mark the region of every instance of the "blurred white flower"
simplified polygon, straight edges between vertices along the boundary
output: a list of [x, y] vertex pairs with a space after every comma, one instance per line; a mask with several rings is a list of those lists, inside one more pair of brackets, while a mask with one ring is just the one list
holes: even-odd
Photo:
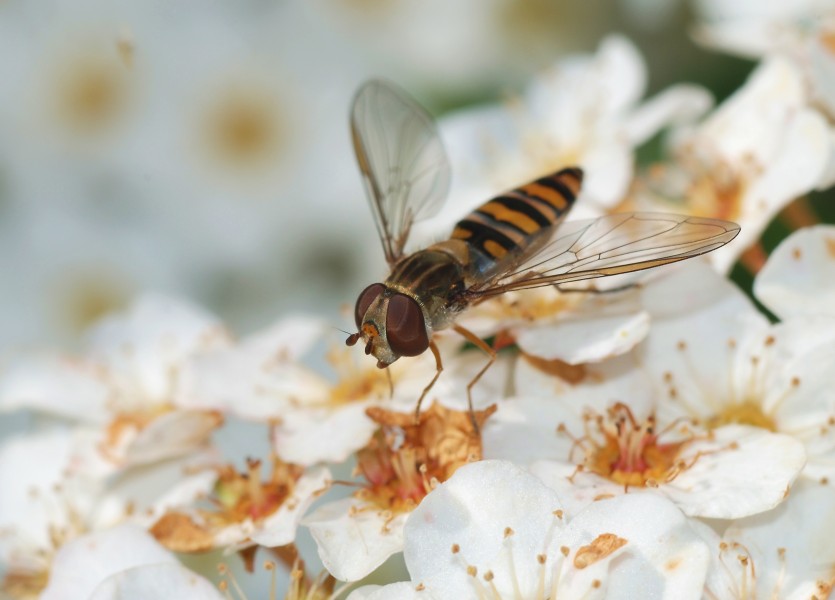
[[647, 210], [664, 210], [737, 221], [742, 227], [735, 241], [709, 254], [710, 259], [722, 273], [729, 271], [740, 254], [756, 241], [773, 216], [795, 199], [821, 186], [831, 155], [829, 126], [821, 114], [809, 107], [802, 77], [795, 66], [784, 58], [770, 57], [760, 65], [740, 89], [698, 125], [678, 128], [671, 142], [672, 160], [649, 167], [635, 194], [635, 207]]
[[283, 546], [294, 542], [299, 521], [314, 500], [328, 489], [331, 483], [330, 471], [322, 467], [315, 467], [307, 471], [295, 465], [285, 463], [273, 456], [266, 468], [266, 479], [262, 478], [262, 464], [260, 460], [248, 459], [246, 472], [240, 473], [233, 466], [218, 467], [213, 493], [209, 497], [213, 507], [207, 509], [196, 506], [178, 506], [162, 514], [150, 527], [150, 532], [166, 547], [179, 552], [203, 552], [215, 548], [244, 548], [255, 545], [270, 547]]
[[[429, 351], [420, 356], [401, 359], [383, 371], [357, 348], [346, 348], [341, 340], [327, 352], [326, 358], [337, 377], [325, 377], [299, 360], [310, 347], [323, 337], [324, 327], [321, 322], [302, 317], [287, 317], [266, 330], [243, 340], [235, 346], [202, 354], [194, 358], [183, 371], [179, 405], [204, 410], [218, 410], [245, 418], [274, 423], [275, 452], [284, 460], [305, 466], [323, 462], [341, 462], [367, 444], [378, 425], [365, 414], [369, 407], [382, 406], [411, 415], [424, 388], [429, 384], [436, 372], [435, 360]], [[427, 408], [437, 401], [460, 410], [466, 408], [466, 386], [488, 360], [481, 351], [460, 351], [461, 337], [445, 334], [435, 337], [442, 354], [444, 370], [422, 405]], [[504, 394], [510, 359], [502, 356], [472, 390], [475, 407], [485, 407]]]
[[831, 522], [834, 517], [835, 497], [832, 486], [809, 482], [801, 482], [793, 488], [787, 500], [771, 512], [735, 521], [724, 532], [721, 538], [706, 527], [698, 529], [710, 547], [712, 557], [705, 588], [706, 597], [719, 600], [745, 598], [782, 598], [793, 600], [828, 597], [835, 585], [835, 555], [831, 541]]
[[[791, 60], [807, 89], [810, 104], [820, 109], [828, 116], [830, 123], [835, 122], [835, 22], [835, 3], [831, 0], [794, 0], [790, 2], [775, 0], [756, 2], [747, 1], [730, 3], [719, 0], [697, 0], [694, 4], [699, 20], [693, 32], [695, 39], [705, 45], [740, 56], [757, 59], [772, 54], [780, 54]], [[829, 169], [819, 187], [824, 188], [835, 183], [835, 159], [830, 159]], [[831, 142], [835, 148], [835, 131], [829, 135]]]
[[710, 105], [711, 101], [706, 91], [694, 86], [679, 86], [670, 89], [643, 104], [639, 104], [646, 87], [646, 67], [636, 48], [625, 37], [611, 36], [603, 40], [595, 56], [581, 55], [566, 57], [533, 80], [522, 97], [501, 105], [466, 110], [446, 117], [441, 121], [441, 129], [453, 166], [453, 180], [450, 201], [439, 217], [416, 230], [434, 233], [441, 223], [451, 223], [477, 204], [498, 193], [564, 167], [577, 165], [585, 170], [584, 184], [577, 206], [577, 213], [596, 214], [611, 208], [623, 199], [633, 177], [633, 149], [668, 125], [698, 118]]
[[754, 292], [756, 298], [780, 319], [785, 320], [797, 316], [823, 315], [835, 318], [835, 226], [819, 225], [797, 231], [783, 241], [770, 255], [766, 263], [755, 279]]
[[495, 405], [474, 414], [445, 408], [438, 402], [420, 414], [420, 421], [415, 423], [413, 414], [388, 411], [378, 407], [368, 408], [368, 414], [380, 428], [373, 439], [357, 455], [357, 470], [364, 480], [352, 497], [324, 504], [307, 516], [302, 523], [310, 529], [325, 568], [337, 579], [355, 582], [369, 574], [393, 554], [402, 550], [404, 524], [409, 514], [435, 486], [446, 480], [462, 465], [482, 459], [481, 437], [474, 429], [473, 418], [480, 428], [495, 410]]
[[221, 592], [204, 578], [180, 565], [175, 556], [160, 545], [148, 534], [135, 526], [125, 525], [111, 529], [86, 535], [66, 544], [57, 554], [53, 563], [48, 585], [39, 598], [46, 600], [76, 600], [80, 598], [90, 598], [96, 600], [144, 598], [171, 599], [222, 600]]
[[188, 504], [210, 492], [216, 477], [215, 473], [206, 469], [206, 464], [216, 457], [203, 455], [157, 463], [152, 469], [133, 469], [108, 479], [95, 478], [79, 471], [78, 438], [86, 435], [83, 429], [63, 429], [12, 437], [0, 445], [0, 509], [0, 559], [6, 572], [0, 590], [19, 595], [36, 594], [46, 583], [56, 552], [78, 536], [130, 520], [141, 525], [149, 524], [169, 508]]
[[410, 516], [405, 528], [405, 559], [412, 583], [359, 589], [350, 595], [351, 600], [420, 599], [521, 598], [543, 600], [550, 598], [627, 598], [641, 596], [664, 598], [700, 598], [709, 562], [709, 550], [690, 527], [687, 520], [672, 504], [658, 497], [639, 495], [600, 500], [578, 514], [564, 514], [560, 497], [523, 469], [502, 461], [481, 461], [461, 468], [451, 479], [434, 490]]
[[139, 299], [126, 313], [108, 317], [89, 332], [86, 354], [79, 358], [50, 356], [17, 359], [3, 371], [0, 381], [0, 408], [7, 410], [27, 408], [85, 426], [85, 434], [75, 452], [88, 463], [73, 465], [75, 469], [106, 475], [121, 469], [185, 455], [205, 448], [212, 431], [223, 422], [218, 412], [177, 409], [176, 401], [179, 370], [188, 356], [225, 344], [227, 334], [218, 320], [200, 309], [178, 300], [157, 295], [146, 295]]

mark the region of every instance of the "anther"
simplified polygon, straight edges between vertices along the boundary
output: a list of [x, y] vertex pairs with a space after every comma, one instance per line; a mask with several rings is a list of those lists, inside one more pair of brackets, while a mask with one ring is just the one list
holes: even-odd
[[346, 345], [349, 346], [354, 346], [357, 342], [361, 336], [360, 336], [359, 332], [351, 335], [346, 339]]
[[372, 350], [373, 343], [373, 339], [369, 339], [365, 347], [365, 353], [366, 355], [370, 355]]
[[460, 546], [457, 544], [453, 544], [451, 548], [451, 552], [456, 555], [459, 551], [460, 553]]
[[470, 566], [467, 566], [467, 573], [472, 577], [476, 577], [478, 573], [478, 571], [476, 567], [472, 565], [468, 565]]
[[513, 529], [507, 526], [504, 530], [504, 537], [505, 539], [511, 536], [515, 533]]

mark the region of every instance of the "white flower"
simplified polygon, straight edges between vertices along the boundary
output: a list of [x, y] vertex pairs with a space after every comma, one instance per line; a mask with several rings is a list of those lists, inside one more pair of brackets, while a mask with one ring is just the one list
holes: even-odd
[[711, 548], [712, 560], [705, 588], [706, 597], [718, 600], [734, 600], [746, 598], [783, 598], [789, 600], [803, 600], [811, 598], [827, 598], [835, 585], [835, 554], [831, 540], [832, 530], [830, 525], [835, 517], [835, 495], [832, 486], [809, 482], [802, 482], [794, 487], [788, 499], [773, 511], [733, 522], [720, 537], [706, 527], [699, 530]]
[[0, 558], [6, 570], [6, 579], [0, 589], [15, 590], [20, 594], [37, 592], [46, 582], [55, 553], [66, 544], [80, 535], [129, 520], [142, 524], [149, 524], [167, 509], [192, 502], [210, 492], [217, 474], [204, 468], [209, 456], [196, 456], [159, 463], [151, 469], [133, 469], [107, 481], [78, 473], [77, 438], [85, 433], [79, 430], [55, 429], [50, 431], [17, 436], [7, 440], [0, 446], [0, 489], [5, 490], [0, 497]]
[[770, 311], [783, 320], [800, 315], [824, 315], [835, 317], [835, 226], [819, 225], [797, 231], [784, 240], [771, 254], [763, 269], [758, 273], [754, 283], [754, 294]]
[[560, 598], [629, 598], [633, 597], [700, 598], [709, 560], [707, 547], [690, 527], [686, 518], [668, 501], [648, 495], [634, 495], [596, 502], [578, 514], [563, 513], [560, 497], [524, 470], [503, 461], [482, 461], [462, 468], [447, 482], [432, 492], [410, 516], [406, 524], [404, 557], [411, 577], [411, 590], [401, 583], [378, 589], [359, 589], [350, 596], [351, 600], [392, 598], [417, 599], [523, 598], [541, 600]]
[[[300, 317], [287, 317], [263, 332], [245, 339], [234, 347], [200, 355], [189, 363], [183, 374], [179, 404], [196, 408], [219, 410], [250, 419], [275, 422], [274, 443], [276, 452], [284, 460], [302, 465], [310, 465], [322, 462], [341, 462], [367, 444], [377, 426], [366, 414], [368, 407], [381, 406], [412, 414], [419, 396], [436, 373], [435, 360], [429, 351], [418, 357], [401, 359], [383, 371], [357, 348], [346, 348], [343, 341], [335, 342], [326, 357], [338, 378], [325, 377], [299, 360], [322, 335], [324, 328], [320, 322]], [[428, 408], [436, 401], [460, 410], [466, 407], [466, 386], [487, 361], [487, 355], [477, 350], [461, 352], [461, 336], [443, 333], [435, 338], [440, 347], [444, 370], [424, 402], [423, 407]], [[472, 391], [476, 408], [487, 406], [504, 393], [510, 360], [502, 356], [479, 381]]]
[[829, 128], [824, 118], [809, 106], [802, 78], [793, 64], [783, 58], [770, 57], [755, 70], [745, 85], [697, 126], [679, 128], [672, 141], [672, 162], [651, 166], [645, 177], [645, 187], [638, 190], [636, 200], [638, 209], [659, 209], [737, 221], [743, 228], [734, 242], [709, 254], [711, 261], [723, 272], [728, 271], [741, 253], [757, 240], [765, 227], [775, 214], [794, 199], [816, 188], [822, 180], [831, 155]]
[[190, 506], [181, 504], [160, 515], [150, 527], [151, 533], [165, 546], [178, 552], [202, 552], [215, 548], [245, 548], [256, 544], [270, 547], [283, 546], [294, 542], [298, 525], [303, 515], [315, 499], [330, 487], [331, 474], [325, 467], [315, 467], [306, 471], [298, 466], [284, 463], [274, 457], [266, 469], [266, 478], [262, 479], [262, 464], [260, 460], [248, 459], [246, 472], [240, 474], [233, 466], [217, 467], [217, 480], [210, 496], [211, 508], [202, 508], [202, 503]]
[[[732, 385], [752, 383], [745, 370], [750, 363], [747, 356], [737, 361], [728, 358], [728, 336], [734, 336], [742, 347], [745, 324], [764, 325], [743, 295], [704, 264], [699, 262], [681, 267], [644, 288], [644, 304], [654, 320], [648, 338], [631, 353], [598, 365], [587, 365], [581, 379], [573, 384], [540, 371], [524, 360], [517, 365], [516, 392], [524, 396], [504, 402], [484, 430], [485, 457], [507, 458], [527, 464], [538, 460], [532, 468], [564, 497], [566, 504], [583, 506], [601, 495], [615, 495], [642, 487], [670, 497], [688, 515], [734, 519], [776, 507], [805, 463], [806, 455], [802, 444], [788, 435], [775, 434], [763, 429], [728, 424], [762, 425], [746, 418], [719, 418], [717, 405], [732, 407], [741, 394]], [[814, 405], [806, 404], [792, 410], [815, 417]], [[683, 378], [698, 372], [705, 387]], [[773, 386], [775, 396], [786, 390]]]
[[393, 554], [402, 550], [404, 524], [409, 514], [438, 483], [445, 481], [461, 466], [481, 458], [481, 439], [474, 429], [473, 419], [481, 427], [494, 411], [494, 406], [471, 415], [468, 411], [454, 411], [436, 403], [420, 414], [420, 421], [415, 424], [413, 414], [388, 411], [378, 407], [369, 410], [369, 415], [381, 427], [368, 445], [357, 453], [357, 471], [365, 478], [352, 497], [324, 504], [304, 519], [303, 524], [308, 527], [317, 544], [319, 556], [328, 571], [337, 579], [355, 581], [369, 574]]
[[514, 343], [525, 355], [550, 361], [557, 360], [573, 365], [599, 361], [628, 352], [645, 336], [649, 328], [649, 315], [642, 308], [635, 290], [626, 293], [593, 295], [576, 292], [561, 293], [556, 288], [548, 287], [509, 293], [479, 304], [462, 314], [457, 323], [484, 339], [494, 337], [493, 346], [498, 349]]
[[46, 600], [75, 600], [81, 598], [100, 600], [120, 598], [152, 598], [166, 599], [193, 598], [197, 600], [222, 600], [221, 594], [209, 581], [179, 565], [175, 557], [161, 546], [149, 535], [135, 526], [124, 525], [113, 529], [83, 536], [65, 545], [56, 555], [48, 585], [40, 597]]
[[179, 410], [175, 404], [179, 370], [187, 357], [225, 343], [226, 335], [220, 323], [202, 310], [177, 300], [155, 295], [146, 295], [138, 300], [126, 314], [108, 317], [90, 332], [85, 355], [77, 359], [51, 356], [29, 360], [19, 359], [6, 369], [0, 381], [0, 405], [4, 410], [30, 408], [89, 426], [78, 450], [79, 455], [92, 460], [74, 467], [104, 474], [120, 469], [188, 454], [206, 447], [211, 432], [223, 421], [218, 412]]
[[529, 86], [522, 98], [507, 105], [469, 110], [442, 120], [442, 131], [454, 166], [451, 199], [441, 216], [423, 228], [431, 230], [436, 222], [450, 223], [480, 202], [506, 189], [512, 188], [562, 167], [580, 165], [585, 171], [584, 184], [577, 207], [578, 211], [596, 212], [610, 208], [623, 199], [632, 178], [633, 149], [668, 124], [695, 118], [708, 108], [710, 100], [705, 91], [691, 86], [672, 88], [643, 105], [638, 105], [646, 87], [646, 67], [636, 48], [626, 38], [611, 36], [603, 41], [595, 55], [570, 56], [537, 77]]
[[[804, 473], [807, 477], [832, 479], [835, 447], [835, 395], [832, 390], [830, 373], [835, 366], [835, 355], [831, 350], [835, 337], [835, 319], [825, 316], [796, 317], [770, 326], [732, 286], [705, 272], [701, 277], [691, 270], [682, 269], [679, 276], [648, 290], [656, 308], [648, 308], [653, 315], [652, 330], [639, 350], [640, 363], [658, 404], [659, 417], [668, 422], [678, 418], [690, 419], [711, 428], [733, 423], [748, 425], [791, 436], [804, 444], [807, 456]], [[698, 288], [706, 302], [688, 313], [660, 315], [659, 310], [670, 311], [665, 300], [669, 286]]]

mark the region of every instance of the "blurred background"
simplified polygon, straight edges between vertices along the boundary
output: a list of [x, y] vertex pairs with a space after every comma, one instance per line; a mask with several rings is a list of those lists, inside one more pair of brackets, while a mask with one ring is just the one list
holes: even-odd
[[[622, 32], [635, 42], [649, 66], [649, 95], [678, 81], [704, 84], [720, 101], [742, 83], [754, 63], [701, 49], [690, 38], [694, 7], [680, 0], [430, 0], [418, 3], [401, 0], [144, 0], [8, 0], [0, 5], [0, 282], [0, 350], [74, 345], [83, 329], [102, 314], [122, 306], [140, 291], [153, 289], [185, 295], [216, 312], [241, 334], [267, 324], [288, 310], [303, 309], [335, 317], [341, 303], [353, 303], [357, 290], [383, 273], [383, 262], [350, 144], [347, 114], [352, 93], [365, 78], [382, 75], [398, 82], [438, 116], [463, 107], [499, 100], [521, 90], [534, 74], [569, 53], [592, 52], [607, 33]], [[652, 144], [638, 154], [639, 161], [652, 159]]]
[[[385, 275], [385, 265], [350, 143], [348, 113], [353, 93], [366, 78], [380, 75], [399, 83], [438, 117], [512, 98], [538, 73], [571, 54], [595, 52], [604, 36], [621, 32], [636, 45], [648, 67], [647, 97], [683, 81], [704, 86], [719, 103], [742, 85], [756, 62], [699, 47], [692, 34], [712, 0], [193, 0], [4, 0], [0, 5], [0, 337], [0, 357], [28, 350], [77, 347], [86, 328], [102, 315], [127, 305], [140, 292], [154, 290], [184, 296], [217, 313], [237, 334], [247, 334], [294, 310], [324, 315], [335, 327], [347, 325], [340, 308], [353, 304], [360, 289]], [[771, 222], [760, 245], [734, 268], [732, 277], [746, 289], [763, 256], [793, 229], [816, 221], [835, 222], [831, 191], [801, 198]], [[662, 145], [656, 136], [637, 149], [635, 161], [645, 167], [660, 157]], [[249, 447], [247, 434], [224, 431], [237, 458], [260, 451]], [[0, 416], [0, 434], [27, 427], [25, 415]], [[790, 6], [795, 0], [773, 1], [768, 7]], [[741, 2], [734, 8], [757, 7], [757, 3]]]

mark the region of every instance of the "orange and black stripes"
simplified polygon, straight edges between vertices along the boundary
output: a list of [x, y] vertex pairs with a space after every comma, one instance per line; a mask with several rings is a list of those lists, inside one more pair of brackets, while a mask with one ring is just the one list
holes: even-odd
[[495, 260], [499, 260], [508, 253], [526, 249], [535, 238], [562, 220], [573, 204], [580, 189], [583, 174], [579, 168], [568, 168], [539, 179], [492, 199], [471, 213], [456, 225], [451, 238], [466, 241]]

